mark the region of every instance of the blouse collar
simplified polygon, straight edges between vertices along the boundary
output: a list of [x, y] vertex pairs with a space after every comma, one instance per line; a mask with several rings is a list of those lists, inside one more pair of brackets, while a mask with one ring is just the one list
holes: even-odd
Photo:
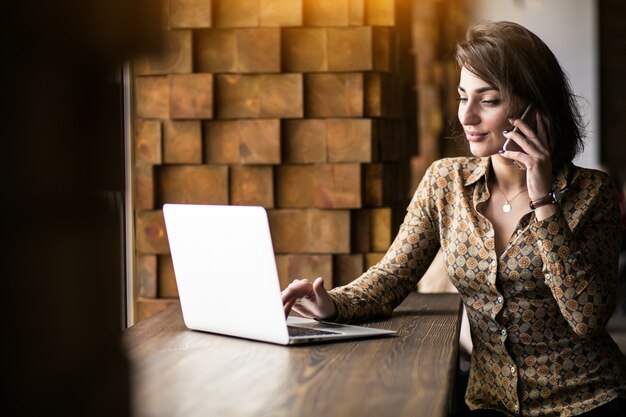
[[[491, 166], [491, 157], [483, 157], [477, 158], [468, 159], [468, 169], [463, 174], [464, 182], [464, 186], [469, 186], [484, 178], [485, 181]], [[567, 188], [570, 178], [570, 173], [572, 170], [572, 164], [567, 164], [558, 169], [553, 178], [553, 189], [555, 190], [562, 191]]]

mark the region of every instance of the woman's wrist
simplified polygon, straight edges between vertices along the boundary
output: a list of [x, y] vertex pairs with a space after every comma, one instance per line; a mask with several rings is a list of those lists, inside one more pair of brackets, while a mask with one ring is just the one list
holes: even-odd
[[532, 210], [535, 210], [543, 206], [551, 204], [553, 205], [558, 203], [557, 194], [555, 191], [551, 191], [538, 198], [531, 198], [529, 205]]
[[558, 205], [556, 204], [548, 204], [535, 209], [535, 216], [537, 221], [542, 221], [556, 213], [558, 210]]

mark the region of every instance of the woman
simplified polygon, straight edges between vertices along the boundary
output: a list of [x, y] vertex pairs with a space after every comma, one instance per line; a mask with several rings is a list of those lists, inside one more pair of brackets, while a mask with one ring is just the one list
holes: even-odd
[[[457, 45], [456, 57], [460, 67], [458, 116], [473, 157], [448, 158], [433, 163], [418, 186], [399, 232], [383, 260], [350, 284], [326, 293], [319, 278], [312, 282], [297, 279], [282, 292], [286, 313], [293, 309], [305, 316], [342, 321], [361, 320], [389, 314], [412, 291], [441, 246], [448, 275], [461, 294], [469, 318], [474, 346], [466, 402], [474, 415], [545, 416], [593, 415], [623, 415], [626, 395], [626, 360], [604, 328], [615, 307], [620, 229], [615, 186], [605, 173], [573, 166], [572, 161], [582, 146], [581, 119], [567, 80], [554, 55], [538, 37], [519, 25], [508, 22], [485, 22], [470, 28], [466, 40]], [[523, 121], [518, 118], [531, 103], [530, 116]], [[508, 138], [518, 147], [501, 149]]]

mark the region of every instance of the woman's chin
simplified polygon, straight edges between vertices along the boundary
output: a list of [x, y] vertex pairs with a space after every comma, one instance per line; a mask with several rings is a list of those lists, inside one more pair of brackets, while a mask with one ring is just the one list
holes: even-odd
[[493, 146], [487, 146], [487, 144], [481, 143], [475, 143], [469, 142], [469, 148], [472, 155], [478, 157], [486, 157], [491, 156], [498, 153], [500, 148], [495, 149]]

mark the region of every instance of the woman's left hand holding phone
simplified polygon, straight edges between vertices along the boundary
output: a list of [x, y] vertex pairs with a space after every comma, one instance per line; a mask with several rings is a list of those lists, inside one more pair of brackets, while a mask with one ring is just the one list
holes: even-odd
[[522, 119], [509, 120], [518, 129], [504, 133], [505, 138], [514, 140], [521, 149], [521, 151], [500, 151], [502, 156], [516, 162], [522, 169], [526, 170], [526, 176], [528, 193], [531, 200], [535, 200], [545, 197], [548, 193], [552, 191], [552, 169], [551, 152], [549, 144], [547, 132], [540, 113], [535, 110], [534, 115], [537, 127], [535, 131], [526, 123]]

